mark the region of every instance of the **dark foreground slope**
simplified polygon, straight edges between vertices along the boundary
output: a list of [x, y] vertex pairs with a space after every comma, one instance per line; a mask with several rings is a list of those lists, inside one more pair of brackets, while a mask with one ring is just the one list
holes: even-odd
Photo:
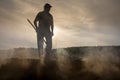
[[[45, 55], [43, 56], [39, 59], [34, 57], [34, 59], [32, 58], [18, 58], [13, 57], [9, 59], [5, 59], [3, 64], [3, 62], [2, 61], [0, 68], [0, 80], [120, 80], [120, 47], [109, 47], [105, 46], [107, 47], [78, 47], [53, 50], [52, 54], [50, 55]], [[21, 53], [20, 52], [21, 49], [16, 49], [14, 52], [18, 54], [18, 53], [21, 54], [27, 51], [23, 51], [25, 50], [23, 48]], [[30, 48], [29, 51], [30, 54], [37, 54], [35, 49]]]

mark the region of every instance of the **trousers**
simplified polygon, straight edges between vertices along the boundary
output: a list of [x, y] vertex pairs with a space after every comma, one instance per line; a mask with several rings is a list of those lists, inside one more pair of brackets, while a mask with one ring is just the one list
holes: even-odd
[[[38, 51], [40, 54], [43, 50], [43, 46], [44, 42], [46, 43], [46, 47], [45, 50], [47, 54], [50, 54], [52, 49], [52, 37], [51, 32], [43, 33], [41, 32], [37, 32], [37, 39]], [[44, 39], [45, 37], [45, 41]]]

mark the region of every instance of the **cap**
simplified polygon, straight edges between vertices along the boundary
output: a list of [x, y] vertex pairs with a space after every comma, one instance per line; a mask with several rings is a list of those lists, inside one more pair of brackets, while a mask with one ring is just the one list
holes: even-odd
[[44, 8], [51, 8], [52, 6], [50, 4], [46, 3], [44, 6]]

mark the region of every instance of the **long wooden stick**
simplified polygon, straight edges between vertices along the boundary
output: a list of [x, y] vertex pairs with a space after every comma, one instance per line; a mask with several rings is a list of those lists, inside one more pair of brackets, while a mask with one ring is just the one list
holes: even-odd
[[27, 19], [27, 20], [35, 30], [36, 32], [36, 29], [34, 25], [33, 25], [29, 19]]

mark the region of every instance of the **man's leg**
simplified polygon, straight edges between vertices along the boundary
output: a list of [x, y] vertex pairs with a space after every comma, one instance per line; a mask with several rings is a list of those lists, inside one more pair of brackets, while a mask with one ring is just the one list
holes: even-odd
[[37, 43], [39, 56], [40, 56], [41, 52], [42, 54], [43, 46], [43, 38], [44, 36], [43, 35], [38, 33], [37, 36]]
[[52, 38], [51, 34], [49, 34], [45, 36], [46, 40], [46, 53], [49, 54], [51, 53], [52, 45]]

